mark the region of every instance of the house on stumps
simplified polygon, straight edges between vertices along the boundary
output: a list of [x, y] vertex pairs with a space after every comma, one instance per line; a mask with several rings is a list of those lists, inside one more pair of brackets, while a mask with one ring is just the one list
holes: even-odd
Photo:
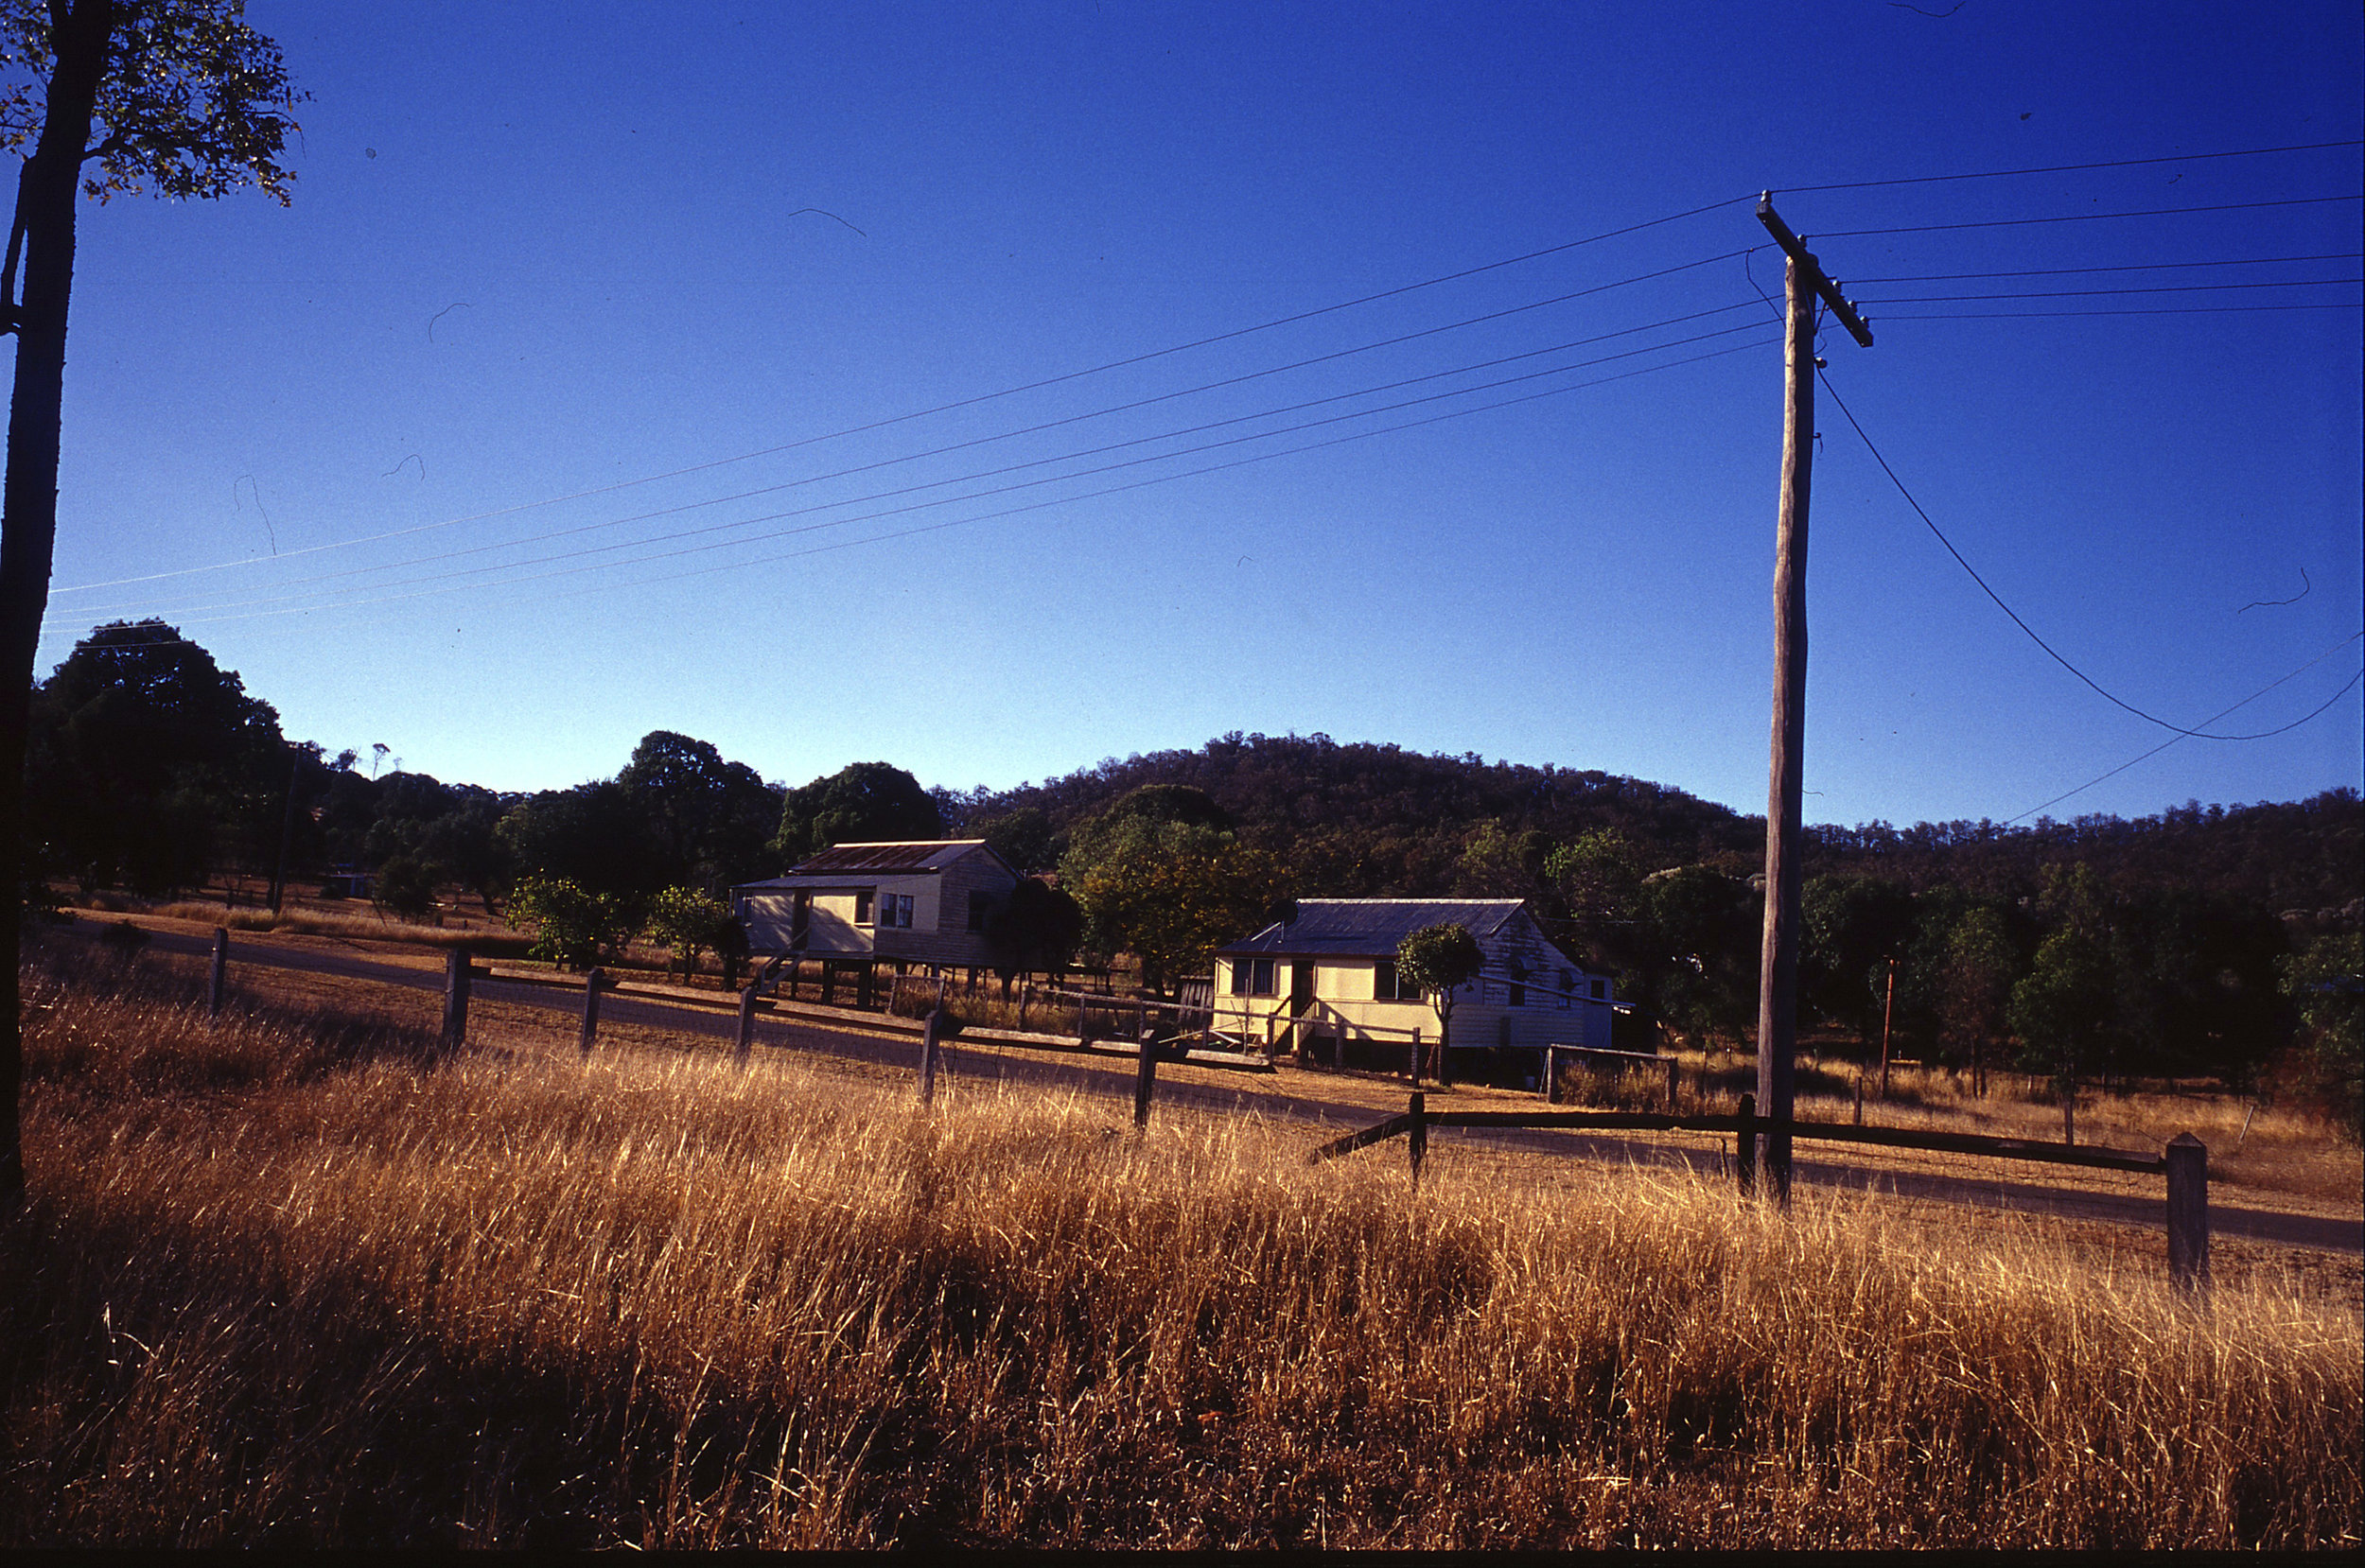
[[1519, 899], [1303, 899], [1292, 917], [1216, 950], [1213, 992], [1214, 1028], [1262, 1049], [1293, 1051], [1301, 1059], [1402, 1068], [1415, 1044], [1433, 1044], [1442, 1023], [1435, 1000], [1398, 981], [1394, 957], [1404, 938], [1428, 926], [1457, 923], [1470, 932], [1484, 957], [1480, 975], [1454, 992], [1450, 1034], [1455, 1076], [1463, 1076], [1491, 1052], [1509, 1071], [1526, 1071], [1545, 1044], [1609, 1049], [1613, 1002], [1609, 977], [1585, 970], [1551, 942]]
[[866, 1000], [880, 965], [900, 975], [920, 967], [934, 974], [955, 968], [983, 969], [992, 963], [986, 933], [992, 915], [1007, 903], [1020, 877], [983, 839], [836, 845], [775, 878], [732, 887], [732, 909], [746, 929], [750, 954], [758, 959], [790, 956], [822, 961], [826, 986], [842, 971], [857, 974]]

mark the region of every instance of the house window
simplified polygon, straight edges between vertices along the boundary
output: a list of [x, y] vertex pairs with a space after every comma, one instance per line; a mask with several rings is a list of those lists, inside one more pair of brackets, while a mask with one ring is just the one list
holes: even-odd
[[1375, 965], [1374, 992], [1375, 1001], [1413, 1000], [1405, 998], [1402, 993], [1394, 961], [1391, 959], [1379, 959]]
[[1506, 966], [1507, 974], [1511, 977], [1506, 983], [1506, 1005], [1510, 1007], [1524, 1007], [1526, 1003], [1526, 986], [1523, 983], [1529, 972], [1526, 966], [1520, 958], [1515, 954], [1508, 959]]
[[854, 923], [858, 926], [868, 926], [873, 924], [873, 912], [874, 895], [870, 890], [857, 891], [854, 897]]
[[1559, 970], [1560, 1007], [1566, 1011], [1571, 1004], [1571, 1000], [1579, 994], [1577, 977], [1570, 969], [1564, 967]]
[[1596, 1001], [1606, 1001], [1606, 980], [1596, 978], [1590, 981], [1590, 997]]
[[969, 896], [967, 930], [972, 932], [984, 932], [993, 901], [990, 894], [980, 891], [972, 891]]
[[885, 894], [880, 896], [878, 910], [880, 927], [909, 929], [913, 923], [914, 897], [907, 895]]
[[1248, 996], [1251, 977], [1251, 963], [1245, 959], [1235, 959], [1230, 966], [1231, 983], [1230, 991], [1234, 996]]
[[1523, 984], [1512, 983], [1507, 985], [1507, 1005], [1515, 1008], [1526, 1006], [1526, 987]]
[[1275, 961], [1269, 958], [1261, 958], [1252, 961], [1251, 994], [1257, 996], [1270, 996], [1275, 994]]

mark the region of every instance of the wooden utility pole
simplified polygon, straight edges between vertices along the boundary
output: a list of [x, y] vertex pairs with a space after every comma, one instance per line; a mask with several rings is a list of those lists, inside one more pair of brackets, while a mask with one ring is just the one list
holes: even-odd
[[1887, 966], [1883, 1025], [1880, 1069], [1880, 1096], [1884, 1103], [1889, 1098], [1891, 1050], [1891, 1036], [1896, 969], [1896, 959], [1891, 956], [1886, 959]]
[[[1757, 216], [1786, 254], [1786, 401], [1775, 581], [1775, 661], [1758, 1043], [1758, 1114], [1779, 1129], [1792, 1121], [1795, 1091], [1796, 1012], [1802, 838], [1802, 771], [1807, 649], [1805, 578], [1813, 427], [1815, 301], [1828, 304], [1861, 346], [1872, 346], [1870, 330], [1796, 236], [1773, 211], [1769, 192], [1761, 199]], [[1774, 1131], [1762, 1138], [1767, 1192], [1778, 1205], [1788, 1203], [1792, 1144], [1787, 1131]]]

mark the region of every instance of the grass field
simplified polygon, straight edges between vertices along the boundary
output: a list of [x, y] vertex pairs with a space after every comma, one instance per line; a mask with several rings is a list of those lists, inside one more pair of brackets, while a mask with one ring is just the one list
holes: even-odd
[[1818, 1193], [1784, 1216], [1737, 1205], [1726, 1185], [1637, 1172], [1572, 1185], [1513, 1158], [1442, 1158], [1417, 1195], [1395, 1160], [1307, 1167], [1305, 1128], [1164, 1111], [1138, 1141], [1108, 1102], [957, 1086], [927, 1115], [899, 1079], [762, 1060], [745, 1071], [624, 1028], [587, 1068], [561, 1028], [487, 1006], [465, 1054], [437, 1059], [420, 997], [380, 1015], [325, 983], [207, 1026], [185, 973], [149, 961], [70, 972], [65, 948], [27, 969], [29, 1217], [7, 1236], [0, 1545], [1757, 1545], [2356, 1546], [2365, 1523], [2365, 1338], [2356, 1307], [2270, 1269], [2234, 1270], [2198, 1302], [2169, 1291], [2155, 1262], [2018, 1226], [1936, 1221], [1917, 1206]]

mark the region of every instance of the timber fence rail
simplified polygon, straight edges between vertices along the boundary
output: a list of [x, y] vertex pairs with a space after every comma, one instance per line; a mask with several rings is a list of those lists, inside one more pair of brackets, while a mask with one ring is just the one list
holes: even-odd
[[2180, 1133], [2159, 1155], [1986, 1135], [1792, 1120], [1777, 1123], [1755, 1115], [1755, 1096], [1744, 1094], [1735, 1114], [1611, 1111], [1429, 1111], [1424, 1094], [1413, 1093], [1407, 1112], [1320, 1145], [1310, 1153], [1309, 1163], [1321, 1163], [1400, 1136], [1408, 1139], [1411, 1178], [1417, 1189], [1428, 1151], [1429, 1130], [1439, 1128], [1507, 1128], [1580, 1131], [1687, 1131], [1734, 1135], [1736, 1176], [1743, 1197], [1753, 1193], [1761, 1140], [1781, 1137], [2164, 1176], [2169, 1276], [2180, 1286], [2196, 1289], [2208, 1283], [2207, 1147], [2189, 1132]]

